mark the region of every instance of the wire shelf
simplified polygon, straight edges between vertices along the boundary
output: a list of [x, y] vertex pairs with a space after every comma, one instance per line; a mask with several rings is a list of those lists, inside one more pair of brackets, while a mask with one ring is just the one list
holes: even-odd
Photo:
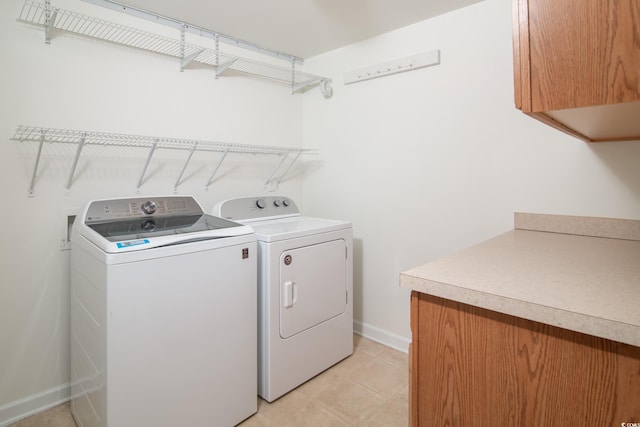
[[131, 147], [148, 148], [155, 144], [159, 148], [191, 150], [196, 146], [196, 151], [210, 151], [223, 152], [227, 150], [232, 153], [267, 154], [281, 155], [295, 153], [316, 154], [318, 150], [292, 147], [263, 146], [189, 139], [169, 138], [165, 137], [90, 131], [38, 127], [19, 125], [10, 140], [19, 141], [39, 141], [44, 137], [44, 142], [55, 143], [65, 143], [78, 144], [83, 138], [86, 145], [127, 146]]
[[[91, 145], [145, 148], [150, 150], [137, 186], [138, 191], [143, 181], [144, 176], [155, 151], [159, 149], [185, 150], [191, 152], [174, 187], [175, 192], [179, 184], [193, 153], [197, 151], [216, 152], [223, 153], [215, 167], [206, 185], [207, 188], [214, 180], [215, 176], [228, 153], [276, 155], [282, 157], [265, 183], [265, 186], [277, 187], [292, 166], [301, 155], [318, 155], [317, 150], [304, 148], [253, 145], [190, 139], [185, 139], [104, 132], [73, 130], [19, 125], [10, 140], [22, 142], [28, 141], [39, 142], [39, 146], [29, 189], [29, 195], [33, 195], [39, 163], [44, 142], [53, 143], [73, 144], [77, 145], [75, 158], [70, 173], [66, 188], [70, 189], [80, 155], [84, 146]], [[287, 165], [285, 161], [290, 154], [294, 156]], [[285, 170], [276, 177], [277, 172], [281, 169]]]
[[289, 84], [294, 92], [302, 91], [308, 87], [321, 83], [325, 85], [332, 81], [327, 78], [303, 72], [294, 68], [294, 61], [289, 68], [225, 53], [217, 49], [206, 48], [179, 40], [63, 9], [54, 8], [49, 5], [29, 0], [25, 0], [17, 21], [44, 27], [47, 43], [53, 29], [81, 35], [182, 59], [183, 68], [189, 61], [194, 61], [214, 67], [218, 76], [228, 69], [270, 79]]

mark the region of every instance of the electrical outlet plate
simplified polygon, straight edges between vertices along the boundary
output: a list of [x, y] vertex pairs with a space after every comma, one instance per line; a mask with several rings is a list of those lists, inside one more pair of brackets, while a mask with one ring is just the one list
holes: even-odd
[[358, 82], [390, 75], [403, 72], [410, 71], [431, 66], [440, 64], [440, 50], [436, 49], [430, 51], [424, 52], [409, 56], [358, 69], [350, 71], [344, 73], [344, 84], [346, 85]]
[[80, 209], [78, 208], [67, 208], [61, 210], [61, 229], [60, 250], [62, 251], [71, 249], [71, 237], [72, 227], [74, 222], [78, 216]]

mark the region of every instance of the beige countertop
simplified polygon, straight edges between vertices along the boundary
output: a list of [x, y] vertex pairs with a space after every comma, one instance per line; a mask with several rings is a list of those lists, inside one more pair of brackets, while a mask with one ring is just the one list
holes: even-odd
[[531, 320], [640, 347], [640, 221], [516, 213], [515, 218], [515, 229], [460, 252], [401, 273], [400, 286], [416, 291]]

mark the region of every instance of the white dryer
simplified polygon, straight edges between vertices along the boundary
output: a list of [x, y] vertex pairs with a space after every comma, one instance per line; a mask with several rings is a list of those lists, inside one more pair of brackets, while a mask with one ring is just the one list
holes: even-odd
[[301, 216], [294, 201], [286, 197], [271, 196], [225, 200], [214, 208], [214, 215], [252, 226], [258, 241], [258, 394], [270, 403], [353, 353], [353, 284], [352, 225], [348, 222]]
[[73, 228], [71, 262], [71, 411], [80, 427], [201, 426], [234, 426], [257, 411], [257, 361], [257, 294], [255, 286], [257, 275], [256, 239], [250, 227], [207, 215], [193, 198], [185, 196], [101, 200], [90, 202]]

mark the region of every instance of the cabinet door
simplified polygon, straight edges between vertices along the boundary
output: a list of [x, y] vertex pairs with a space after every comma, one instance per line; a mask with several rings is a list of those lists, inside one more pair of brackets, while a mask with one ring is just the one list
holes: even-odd
[[539, 323], [424, 294], [414, 291], [411, 297], [412, 340], [410, 362], [410, 426], [415, 427], [466, 426], [483, 427], [506, 426], [615, 426], [640, 421], [640, 348]]
[[589, 142], [632, 140], [640, 140], [640, 70], [640, 2], [633, 0], [513, 0], [513, 15], [514, 91], [516, 107], [532, 117], [559, 130]]
[[515, 0], [516, 8], [515, 16], [519, 33], [517, 43], [520, 50], [519, 56], [520, 66], [516, 74], [521, 73], [521, 78], [530, 78], [530, 86], [524, 80], [518, 89], [522, 91], [522, 109], [526, 112], [536, 112], [629, 102], [640, 101], [640, 2], [627, 0]]

